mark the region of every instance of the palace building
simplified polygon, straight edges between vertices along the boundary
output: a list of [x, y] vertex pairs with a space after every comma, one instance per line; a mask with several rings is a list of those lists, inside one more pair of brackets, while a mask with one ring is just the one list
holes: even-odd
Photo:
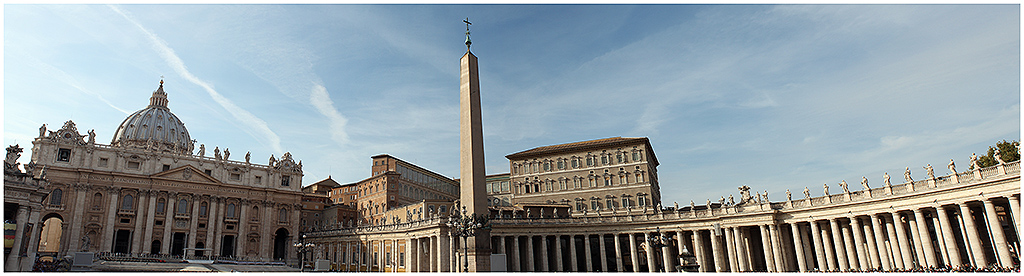
[[[214, 147], [213, 156], [206, 156], [206, 145], [199, 144], [198, 154], [185, 125], [168, 108], [168, 98], [161, 81], [160, 86], [153, 92], [148, 106], [130, 115], [121, 122], [109, 145], [97, 143], [95, 131], [80, 133], [74, 122], [68, 121], [59, 129], [49, 131], [44, 123], [33, 142], [31, 160], [22, 171], [16, 166], [20, 148], [9, 148], [5, 168], [5, 221], [16, 223], [15, 245], [7, 253], [5, 271], [28, 271], [37, 255], [65, 256], [77, 252], [95, 252], [100, 255], [115, 254], [138, 256], [160, 256], [175, 255], [184, 258], [201, 258], [218, 257], [249, 260], [288, 261], [297, 257], [291, 246], [297, 238], [302, 198], [302, 165], [285, 152], [278, 160], [272, 156], [267, 164], [252, 163], [247, 152], [243, 161], [231, 160], [229, 148]], [[24, 201], [25, 197], [40, 202]]]

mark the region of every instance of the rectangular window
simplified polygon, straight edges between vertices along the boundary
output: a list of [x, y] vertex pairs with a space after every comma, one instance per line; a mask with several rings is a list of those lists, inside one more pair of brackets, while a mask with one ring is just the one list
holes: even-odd
[[162, 167], [162, 171], [168, 171], [170, 169], [170, 165], [164, 164]]
[[281, 181], [281, 186], [289, 186], [290, 184], [290, 176], [282, 176]]
[[607, 165], [609, 161], [608, 160], [608, 156], [603, 156], [601, 157], [602, 163], [603, 165]]
[[572, 159], [571, 161], [571, 165], [573, 169], [578, 168], [579, 164], [579, 161], [576, 159]]
[[620, 153], [616, 155], [617, 159], [618, 164], [619, 163], [623, 163], [623, 155]]
[[625, 207], [630, 206], [629, 203], [629, 199], [627, 198], [622, 198], [622, 206]]
[[543, 164], [544, 170], [545, 171], [550, 171], [550, 163], [546, 162]]
[[632, 157], [633, 157], [633, 161], [640, 161], [640, 156], [639, 152], [633, 152]]
[[205, 171], [204, 169], [204, 174], [209, 175], [207, 176], [212, 176], [212, 170], [208, 169], [206, 169]]
[[159, 226], [163, 225], [163, 221], [161, 220], [157, 220], [159, 221], [155, 221], [155, 225]]
[[398, 262], [400, 267], [404, 267], [405, 265], [405, 252], [399, 252], [399, 260]]
[[58, 151], [57, 157], [57, 161], [65, 162], [69, 162], [70, 160], [71, 153], [71, 149], [60, 148]]
[[557, 164], [558, 165], [558, 169], [565, 169], [565, 166], [564, 161], [560, 160], [559, 160]]
[[107, 158], [100, 158], [99, 161], [99, 167], [107, 167], [108, 165], [109, 159]]
[[156, 208], [157, 213], [164, 213], [165, 211], [165, 202], [161, 201], [160, 200], [157, 204], [157, 210]]
[[604, 180], [604, 185], [606, 186], [610, 186], [611, 184], [611, 178], [605, 177]]
[[122, 223], [126, 224], [131, 222], [131, 219], [127, 218], [122, 218], [121, 220], [120, 218], [120, 223]]
[[141, 165], [141, 163], [140, 162], [130, 161], [128, 162], [127, 163], [127, 168], [130, 169], [136, 170], [140, 169]]
[[591, 202], [591, 208], [594, 210], [599, 210], [599, 208], [598, 201], [595, 200]]
[[241, 177], [239, 173], [231, 173], [230, 176], [230, 180], [237, 181], [239, 181]]
[[606, 201], [606, 205], [609, 209], [610, 208], [614, 207], [614, 201], [611, 199], [607, 199]]
[[594, 164], [593, 157], [587, 157], [587, 166], [593, 166]]
[[254, 181], [255, 184], [261, 184], [262, 180], [262, 177], [260, 176], [255, 176]]

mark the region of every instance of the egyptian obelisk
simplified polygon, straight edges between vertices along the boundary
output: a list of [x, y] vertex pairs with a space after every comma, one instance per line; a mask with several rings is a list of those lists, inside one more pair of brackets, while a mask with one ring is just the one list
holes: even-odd
[[[467, 52], [461, 59], [460, 96], [460, 164], [461, 174], [460, 203], [466, 208], [467, 214], [489, 216], [487, 201], [485, 177], [484, 150], [482, 127], [479, 80], [477, 61], [477, 57], [470, 52], [469, 23], [468, 19], [464, 21], [467, 25], [466, 40]], [[490, 271], [490, 230], [477, 230], [476, 235], [468, 238], [468, 272], [483, 272]]]

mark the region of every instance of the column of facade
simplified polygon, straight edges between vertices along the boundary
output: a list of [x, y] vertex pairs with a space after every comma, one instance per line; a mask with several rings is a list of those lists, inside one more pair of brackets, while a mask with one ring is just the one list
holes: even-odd
[[801, 232], [800, 227], [797, 222], [789, 223], [791, 230], [792, 236], [794, 243], [794, 250], [796, 254], [797, 268], [799, 272], [804, 272], [808, 271], [808, 266], [806, 262], [805, 255], [806, 253], [804, 249], [805, 245], [802, 241]]
[[785, 260], [787, 259], [784, 252], [783, 247], [783, 239], [780, 230], [776, 224], [769, 224], [768, 227], [772, 249], [773, 258], [775, 261], [775, 265], [776, 271], [782, 272], [786, 272], [792, 270], [791, 265], [787, 265]]
[[886, 249], [886, 238], [885, 229], [882, 228], [882, 224], [878, 221], [883, 220], [883, 217], [879, 214], [871, 214], [870, 221], [871, 219], [871, 227], [874, 231], [874, 242], [876, 242], [879, 252], [879, 261], [881, 266], [882, 264], [882, 269], [886, 271], [892, 271], [893, 267], [891, 262], [889, 260], [889, 250]]
[[866, 233], [862, 233], [863, 229], [859, 220], [856, 216], [849, 216], [853, 239], [855, 243], [855, 248], [854, 248], [857, 258], [859, 267], [862, 271], [866, 269], [871, 267], [870, 262], [868, 258], [869, 253], [868, 252], [869, 250], [865, 241], [865, 235], [869, 235]]
[[[674, 257], [672, 257], [671, 251], [671, 243], [662, 246], [662, 258], [665, 272], [675, 272], [673, 262]], [[660, 237], [663, 242], [669, 240], [667, 236], [668, 232], [664, 232], [666, 233], [661, 233], [662, 236]]]
[[[155, 207], [157, 202], [157, 198], [161, 195], [156, 191], [151, 190], [149, 193], [149, 199], [148, 206], [146, 210], [147, 215], [146, 216], [144, 234], [142, 248], [142, 254], [148, 254], [152, 253], [150, 244], [152, 243], [153, 238], [154, 224], [156, 219], [155, 214]], [[76, 240], [72, 240], [72, 242]]]
[[[224, 215], [226, 211], [225, 209], [226, 207], [224, 202], [225, 198], [221, 197], [216, 197], [213, 202], [215, 203], [217, 212], [213, 216], [213, 222], [209, 223], [213, 227], [214, 231], [213, 246], [214, 251], [212, 255], [217, 256], [221, 256], [223, 244], [223, 225]], [[238, 237], [235, 238], [237, 243]]]
[[[13, 246], [8, 256], [7, 262], [5, 267], [5, 271], [23, 271], [19, 269], [22, 245], [25, 239], [24, 235], [26, 226], [28, 222], [28, 215], [30, 210], [28, 206], [20, 205], [17, 210], [15, 236], [13, 242]], [[32, 271], [29, 269], [25, 271]]]
[[204, 244], [205, 248], [213, 250], [209, 252], [209, 256], [218, 256], [220, 252], [216, 250], [218, 242], [220, 235], [215, 235], [215, 233], [218, 229], [216, 223], [217, 225], [217, 218], [218, 210], [217, 205], [218, 197], [211, 196], [208, 203], [207, 218], [206, 242]]
[[[273, 234], [270, 229], [271, 229], [272, 225], [276, 225], [279, 220], [274, 214], [276, 208], [272, 202], [263, 201], [263, 213], [262, 220], [260, 224], [260, 235], [261, 239], [269, 242], [273, 240]], [[260, 248], [260, 258], [270, 259], [273, 257], [270, 253], [270, 244], [261, 243], [259, 246]], [[371, 267], [373, 266], [368, 266], [368, 272]]]
[[26, 237], [28, 245], [25, 256], [21, 261], [20, 269], [24, 271], [31, 271], [37, 257], [37, 251], [39, 246], [42, 227], [40, 223], [41, 210], [37, 209], [35, 210], [29, 209], [28, 217], [28, 221], [36, 225], [38, 227], [33, 228], [27, 237]]
[[1013, 258], [1010, 254], [1010, 250], [1006, 240], [1004, 231], [997, 217], [994, 203], [992, 198], [987, 198], [981, 202], [983, 202], [989, 227], [990, 236], [993, 240], [998, 262], [1001, 267], [1013, 267]]
[[535, 265], [536, 253], [533, 247], [533, 235], [526, 235], [526, 251], [527, 255], [525, 259], [526, 263], [526, 269], [523, 271], [530, 272], [535, 271]]
[[848, 261], [844, 247], [843, 239], [841, 231], [839, 228], [841, 227], [840, 223], [837, 218], [830, 218], [829, 221], [831, 227], [831, 231], [833, 242], [834, 247], [833, 248], [835, 252], [838, 266], [837, 268], [842, 271], [849, 271], [849, 266]]
[[575, 235], [571, 235], [569, 236], [570, 246], [570, 271], [578, 271], [578, 262], [576, 246], [575, 239]]
[[945, 238], [942, 231], [941, 227], [941, 223], [938, 218], [938, 211], [936, 211], [936, 215], [931, 218], [932, 225], [935, 231], [935, 239], [938, 245], [937, 247], [940, 249], [938, 259], [937, 257], [936, 262], [940, 265], [949, 265], [949, 256], [946, 243], [945, 242]]
[[106, 223], [104, 224], [102, 237], [100, 238], [101, 242], [100, 249], [101, 252], [112, 252], [113, 245], [114, 225], [116, 221], [117, 204], [121, 188], [108, 188], [108, 210], [106, 214]]
[[514, 235], [511, 235], [512, 243], [512, 253], [510, 257], [510, 262], [512, 265], [510, 271], [516, 272], [521, 270], [521, 266], [520, 264], [521, 260], [519, 246], [518, 236]]
[[859, 270], [862, 266], [859, 265], [854, 242], [852, 236], [851, 232], [852, 224], [852, 219], [851, 221], [850, 227], [846, 227], [837, 221], [840, 225], [839, 226], [842, 233], [842, 238], [844, 242], [845, 248], [848, 265], [850, 270]]
[[711, 241], [713, 262], [715, 266], [714, 272], [725, 272], [726, 263], [724, 260], [725, 249], [721, 246], [721, 239], [719, 235], [716, 235], [716, 231], [713, 229], [711, 229], [709, 235]]
[[1009, 215], [1012, 224], [1015, 231], [1017, 235], [1017, 240], [1021, 241], [1021, 230], [1019, 222], [1018, 216], [1020, 216], [1020, 202], [1018, 198], [1016, 198], [1020, 196], [1018, 193], [1017, 197], [1011, 195], [1007, 196], [1010, 209], [1011, 213]]
[[691, 239], [694, 244], [694, 253], [699, 265], [698, 272], [708, 272], [709, 263], [707, 260], [705, 253], [705, 248], [702, 237], [701, 230], [697, 229], [691, 231], [692, 238]]
[[540, 236], [541, 240], [541, 271], [546, 271], [544, 272], [550, 271], [549, 259], [548, 256], [547, 235], [542, 235]]
[[605, 242], [604, 234], [600, 234], [599, 237], [599, 246], [600, 254], [599, 254], [601, 261], [601, 271], [604, 272], [608, 272], [607, 253]]
[[555, 250], [555, 266], [557, 270], [555, 271], [563, 272], [561, 271], [566, 271], [564, 267], [564, 262], [562, 256], [561, 235], [555, 235], [554, 237], [555, 244], [554, 242]]
[[747, 272], [752, 271], [749, 252], [751, 252], [746, 241], [746, 235], [742, 227], [734, 227], [733, 230], [737, 253], [737, 261], [739, 265], [740, 271]]
[[166, 195], [167, 197], [164, 208], [165, 218], [163, 225], [163, 232], [161, 246], [161, 253], [170, 255], [171, 235], [171, 231], [173, 227], [174, 223], [173, 214], [175, 210], [175, 200], [177, 193], [173, 192]]
[[729, 260], [729, 272], [739, 272], [741, 271], [738, 263], [736, 242], [735, 241], [735, 237], [733, 233], [733, 228], [722, 228], [724, 232], [727, 253]]
[[[625, 270], [623, 264], [623, 258], [621, 250], [621, 244], [620, 237], [618, 233], [614, 233], [616, 234], [613, 234], [614, 240], [615, 253], [616, 269], [619, 272], [625, 272]], [[561, 271], [563, 270], [558, 270]]]
[[935, 206], [943, 238], [948, 248], [947, 248], [950, 265], [956, 267], [961, 265], [962, 261], [959, 253], [959, 249], [954, 236], [953, 231], [952, 224], [950, 223], [947, 210], [942, 205], [937, 205]]
[[[235, 240], [235, 244], [233, 245], [235, 249], [233, 253], [236, 257], [246, 256], [245, 252], [243, 252], [244, 244], [247, 239], [249, 228], [248, 224], [250, 221], [248, 214], [250, 208], [248, 200], [239, 200], [238, 207], [240, 211], [238, 211], [239, 215], [237, 218], [239, 226]], [[229, 204], [225, 198], [225, 206]], [[225, 210], [224, 214], [225, 218], [228, 214]], [[259, 214], [253, 214], [257, 216]], [[229, 244], [224, 246], [230, 246]]]
[[146, 206], [145, 201], [149, 196], [147, 191], [141, 190], [138, 193], [137, 205], [135, 218], [135, 227], [132, 233], [132, 243], [130, 251], [133, 254], [142, 254], [142, 239], [144, 235], [143, 232], [143, 227], [146, 221], [152, 219], [146, 216]]
[[[639, 266], [638, 261], [636, 240], [635, 233], [627, 233], [630, 245], [630, 250], [633, 272], [639, 272]], [[573, 262], [575, 265], [575, 257], [573, 257]]]
[[68, 252], [75, 252], [84, 251], [80, 246], [81, 235], [84, 231], [83, 227], [84, 213], [87, 207], [85, 203], [86, 195], [89, 191], [88, 185], [82, 184], [73, 184], [74, 189], [76, 192], [76, 196], [71, 223], [70, 239], [68, 244], [70, 245]]
[[935, 254], [934, 246], [926, 223], [927, 219], [925, 218], [924, 213], [922, 208], [918, 208], [913, 210], [914, 212], [918, 227], [919, 234], [921, 237], [921, 244], [923, 245], [924, 255], [928, 266], [938, 267], [937, 257]]
[[[646, 249], [647, 256], [647, 260], [648, 268], [649, 272], [656, 272], [656, 265], [657, 267], [654, 251], [651, 244], [651, 239], [649, 231], [644, 231], [644, 245]], [[589, 261], [588, 264], [589, 266]]]
[[888, 217], [882, 214], [878, 214], [880, 219], [884, 220], [888, 240], [888, 244], [887, 249], [891, 249], [890, 260], [894, 269], [903, 269], [902, 258], [894, 227], [893, 221]]
[[981, 242], [979, 233], [976, 226], [975, 221], [969, 207], [968, 203], [964, 202], [959, 204], [960, 214], [965, 230], [965, 240], [968, 244], [968, 251], [974, 256], [974, 266], [979, 268], [987, 266], [984, 249]]
[[898, 248], [900, 252], [901, 262], [904, 269], [910, 269], [914, 267], [913, 256], [913, 251], [912, 253], [910, 242], [907, 237], [906, 230], [901, 214], [896, 211], [891, 211], [893, 223], [896, 234], [898, 246], [893, 246], [894, 250]]
[[767, 229], [767, 225], [759, 225], [758, 227], [761, 233], [761, 237], [763, 253], [767, 272], [777, 272], [775, 265], [774, 257], [772, 251], [772, 245], [770, 241], [770, 235]]
[[438, 271], [443, 272], [451, 271], [451, 251], [443, 250], [450, 247], [449, 242], [448, 235], [442, 231], [439, 236], [438, 241], [438, 249], [440, 265]]
[[916, 215], [916, 214], [912, 216], [908, 214], [907, 218], [908, 222], [909, 229], [913, 240], [912, 244], [912, 248], [914, 251], [915, 261], [917, 262], [916, 265], [920, 267], [926, 267], [928, 266], [923, 247], [924, 246], [921, 238], [917, 220], [921, 217]]
[[[881, 262], [882, 264], [881, 256], [886, 253], [884, 247], [884, 241], [880, 243], [878, 237], [872, 232], [877, 232], [877, 229], [872, 229], [877, 227], [877, 224], [873, 218], [869, 217], [868, 219], [872, 222], [861, 225], [865, 234], [867, 248], [869, 253], [867, 257], [869, 257], [869, 263], [871, 268], [877, 268], [882, 267]], [[882, 243], [883, 246], [877, 246]], [[887, 270], [889, 268], [883, 268]]]
[[449, 262], [450, 266], [450, 272], [461, 272], [463, 267], [461, 262], [463, 261], [461, 254], [465, 254], [468, 252], [463, 252], [459, 251], [458, 247], [458, 243], [463, 241], [455, 239], [457, 237], [453, 235], [449, 235], [448, 237], [450, 252], [456, 255], [451, 256]]
[[822, 236], [822, 243], [824, 248], [825, 264], [828, 271], [834, 271], [839, 270], [833, 247], [833, 242], [831, 236], [829, 232], [829, 228], [821, 228], [821, 232], [817, 233]]
[[827, 264], [824, 247], [824, 243], [821, 238], [821, 232], [817, 222], [812, 220], [810, 222], [811, 230], [810, 234], [813, 240], [815, 248], [815, 255], [817, 263], [818, 270], [822, 271], [826, 271], [830, 270]]
[[[197, 232], [199, 216], [200, 203], [201, 199], [198, 195], [191, 195], [190, 202], [192, 207], [192, 211], [189, 219], [190, 221], [190, 226], [188, 236], [188, 242], [185, 248], [195, 248], [196, 243], [197, 239]], [[191, 252], [194, 256], [195, 251]], [[183, 252], [187, 255], [188, 255], [188, 252]]]

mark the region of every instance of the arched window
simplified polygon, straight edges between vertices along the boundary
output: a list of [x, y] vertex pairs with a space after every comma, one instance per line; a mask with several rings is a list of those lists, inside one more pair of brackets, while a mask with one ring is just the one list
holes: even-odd
[[53, 205], [61, 205], [62, 203], [62, 190], [58, 188], [52, 191], [50, 197], [50, 204]]
[[233, 203], [229, 203], [226, 208], [225, 213], [226, 217], [229, 218], [236, 218], [236, 205]]
[[159, 198], [161, 199], [158, 199], [156, 211], [158, 213], [163, 213], [165, 212], [166, 200], [163, 198]]
[[207, 212], [208, 204], [207, 202], [202, 202], [200, 206], [200, 216], [204, 217], [207, 216]]
[[286, 220], [287, 222], [287, 211], [285, 208], [281, 208], [279, 212], [279, 221], [285, 222]]
[[188, 202], [187, 200], [183, 199], [182, 199], [178, 202], [176, 214], [187, 214]]
[[93, 197], [93, 209], [99, 209], [101, 208], [102, 198], [102, 194], [100, 193], [95, 193]]
[[259, 209], [257, 206], [253, 206], [252, 213], [252, 220], [258, 221], [260, 217], [259, 213]]
[[126, 195], [123, 197], [121, 209], [124, 210], [132, 210], [133, 204], [133, 199], [132, 195]]

